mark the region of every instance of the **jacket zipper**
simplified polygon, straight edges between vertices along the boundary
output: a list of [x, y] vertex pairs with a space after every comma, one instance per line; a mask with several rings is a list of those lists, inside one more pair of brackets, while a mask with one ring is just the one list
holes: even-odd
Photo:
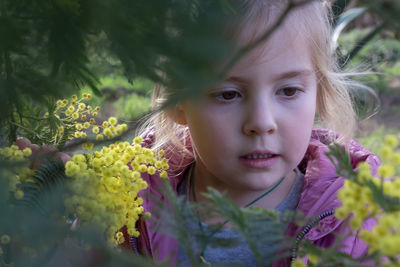
[[138, 249], [136, 243], [135, 237], [133, 236], [131, 236], [131, 240], [130, 241], [132, 250], [137, 254], [139, 254]]
[[302, 231], [297, 235], [294, 246], [292, 248], [291, 258], [291, 262], [294, 262], [295, 258], [296, 260], [297, 252], [298, 248], [300, 243], [306, 234], [319, 222], [325, 217], [333, 215], [335, 211], [335, 209], [332, 209], [321, 214], [315, 218], [308, 224], [304, 227]]

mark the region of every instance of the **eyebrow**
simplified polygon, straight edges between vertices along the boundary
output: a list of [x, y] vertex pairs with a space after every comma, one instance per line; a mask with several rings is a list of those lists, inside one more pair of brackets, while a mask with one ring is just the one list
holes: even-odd
[[[277, 81], [280, 80], [287, 79], [299, 77], [304, 77], [312, 75], [314, 72], [314, 71], [309, 69], [306, 69], [302, 70], [297, 70], [281, 73], [272, 79]], [[244, 84], [248, 83], [248, 79], [238, 76], [232, 76], [225, 80], [225, 82], [231, 82], [235, 83]]]
[[309, 76], [313, 74], [314, 72], [314, 71], [309, 69], [305, 69], [303, 70], [299, 70], [291, 71], [280, 74], [276, 77], [275, 76], [275, 80], [280, 80], [292, 78], [304, 76]]

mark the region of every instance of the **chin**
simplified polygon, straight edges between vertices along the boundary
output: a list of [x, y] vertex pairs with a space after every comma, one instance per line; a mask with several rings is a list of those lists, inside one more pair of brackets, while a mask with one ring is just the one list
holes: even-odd
[[256, 191], [262, 191], [267, 190], [273, 186], [275, 185], [275, 183], [271, 184], [270, 182], [265, 182], [267, 183], [259, 183], [251, 184], [239, 185], [241, 190]]

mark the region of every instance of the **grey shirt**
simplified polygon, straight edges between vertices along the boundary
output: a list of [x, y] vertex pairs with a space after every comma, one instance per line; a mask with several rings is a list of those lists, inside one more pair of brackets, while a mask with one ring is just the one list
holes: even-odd
[[[225, 239], [240, 238], [239, 241], [236, 246], [227, 248], [225, 247], [217, 247], [211, 248], [209, 245], [204, 252], [204, 258], [207, 262], [215, 264], [223, 264], [225, 263], [236, 264], [240, 266], [257, 266], [256, 260], [252, 252], [244, 239], [239, 237], [239, 235], [234, 231], [230, 229], [223, 229], [214, 235], [218, 238]], [[297, 207], [303, 184], [304, 176], [297, 168], [296, 171], [297, 174], [295, 182], [286, 198], [277, 206], [276, 210], [282, 214], [288, 211], [294, 211]], [[178, 185], [178, 195], [188, 197], [190, 188], [189, 187], [190, 183], [188, 175], [190, 174], [190, 170], [193, 166], [192, 164], [186, 171], [185, 179]], [[179, 247], [178, 256], [179, 266], [189, 266], [191, 265], [188, 259], [181, 249]], [[268, 249], [268, 245], [264, 245], [262, 249]], [[202, 223], [203, 228], [208, 226]]]

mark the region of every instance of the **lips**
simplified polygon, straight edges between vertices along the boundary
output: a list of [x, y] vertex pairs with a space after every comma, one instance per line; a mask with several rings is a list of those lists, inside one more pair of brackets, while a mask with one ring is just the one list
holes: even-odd
[[263, 159], [270, 158], [274, 156], [273, 154], [252, 154], [244, 156], [241, 158], [250, 159]]
[[256, 150], [254, 151], [253, 151], [244, 155], [240, 156], [240, 158], [255, 159], [265, 158], [269, 158], [277, 155], [277, 154], [267, 150]]
[[248, 153], [239, 157], [239, 161], [245, 166], [249, 168], [252, 168], [261, 169], [270, 167], [274, 165], [278, 159], [279, 155], [269, 151], [254, 151], [249, 153]]

